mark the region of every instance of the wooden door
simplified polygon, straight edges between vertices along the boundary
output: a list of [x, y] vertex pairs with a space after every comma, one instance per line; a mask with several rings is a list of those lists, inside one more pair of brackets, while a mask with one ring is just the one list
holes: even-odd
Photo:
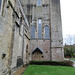
[[31, 55], [33, 56], [32, 59], [35, 60], [41, 60], [42, 56], [42, 53], [38, 50], [36, 51]]

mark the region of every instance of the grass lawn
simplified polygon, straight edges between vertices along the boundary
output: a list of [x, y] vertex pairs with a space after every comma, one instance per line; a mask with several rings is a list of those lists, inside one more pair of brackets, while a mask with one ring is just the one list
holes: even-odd
[[30, 65], [25, 71], [23, 75], [75, 75], [75, 68], [71, 67], [57, 66], [46, 66], [40, 65], [42, 66], [38, 65]]
[[69, 59], [75, 61], [75, 58], [74, 58]]

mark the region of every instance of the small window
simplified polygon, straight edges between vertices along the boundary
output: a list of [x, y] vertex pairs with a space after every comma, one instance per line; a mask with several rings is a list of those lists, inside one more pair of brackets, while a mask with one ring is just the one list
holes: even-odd
[[35, 38], [35, 26], [31, 26], [31, 38]]
[[45, 28], [45, 38], [48, 39], [50, 37], [49, 26], [46, 25]]
[[40, 19], [38, 19], [38, 38], [42, 38], [42, 20]]
[[44, 56], [41, 57], [44, 58]]
[[41, 0], [37, 0], [37, 6], [41, 6]]

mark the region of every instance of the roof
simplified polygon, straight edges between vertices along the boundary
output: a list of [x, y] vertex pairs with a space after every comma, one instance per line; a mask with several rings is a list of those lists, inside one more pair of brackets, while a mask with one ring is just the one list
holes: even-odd
[[41, 48], [37, 47], [31, 52], [33, 53], [37, 50], [39, 50], [42, 54], [43, 52], [43, 50]]

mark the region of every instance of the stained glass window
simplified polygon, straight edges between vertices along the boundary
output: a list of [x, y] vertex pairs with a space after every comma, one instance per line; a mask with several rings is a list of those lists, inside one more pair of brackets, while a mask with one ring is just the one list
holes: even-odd
[[35, 26], [31, 26], [31, 38], [35, 38]]
[[46, 25], [45, 28], [45, 38], [49, 38], [50, 37], [49, 26]]
[[42, 23], [41, 19], [38, 19], [38, 38], [42, 38]]

